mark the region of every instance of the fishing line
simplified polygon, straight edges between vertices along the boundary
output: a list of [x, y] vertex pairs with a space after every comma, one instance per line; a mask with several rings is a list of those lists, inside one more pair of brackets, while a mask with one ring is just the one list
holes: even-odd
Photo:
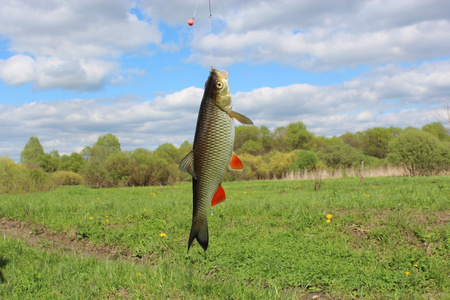
[[[211, 6], [211, 2], [210, 0], [208, 1], [209, 3], [209, 32], [210, 36], [212, 33], [212, 28], [211, 24], [212, 14]], [[212, 47], [210, 43], [210, 47], [209, 60], [211, 68], [212, 68]]]
[[196, 13], [198, 6], [200, 0], [197, 0], [197, 2], [194, 10], [193, 17], [192, 19], [195, 20]]

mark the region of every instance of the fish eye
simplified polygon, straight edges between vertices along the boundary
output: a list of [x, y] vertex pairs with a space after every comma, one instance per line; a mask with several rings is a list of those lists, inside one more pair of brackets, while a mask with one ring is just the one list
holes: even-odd
[[216, 87], [216, 88], [221, 89], [223, 88], [223, 83], [221, 82], [217, 82]]

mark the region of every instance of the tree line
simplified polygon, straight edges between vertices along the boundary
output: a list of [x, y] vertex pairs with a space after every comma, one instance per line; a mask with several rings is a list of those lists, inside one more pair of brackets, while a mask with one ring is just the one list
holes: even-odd
[[[244, 172], [228, 172], [226, 180], [247, 180], [281, 178], [286, 172], [301, 170], [311, 171], [324, 169], [333, 170], [357, 167], [364, 161], [365, 168], [375, 168], [388, 165], [401, 166], [410, 176], [438, 174], [450, 170], [450, 134], [441, 122], [434, 122], [419, 128], [377, 127], [354, 133], [348, 132], [336, 137], [317, 136], [309, 131], [302, 122], [294, 122], [285, 127], [278, 127], [272, 132], [265, 126], [236, 126], [235, 150], [244, 164]], [[141, 148], [130, 151], [122, 151], [118, 137], [109, 133], [101, 137], [91, 146], [85, 147], [80, 153], [74, 152], [69, 155], [60, 155], [56, 149], [46, 154], [37, 137], [30, 138], [20, 155], [20, 164], [14, 167], [22, 172], [33, 169], [34, 174], [32, 178], [40, 178], [41, 182], [51, 174], [57, 184], [84, 184], [93, 187], [134, 186], [165, 185], [190, 180], [189, 175], [178, 170], [178, 165], [181, 160], [192, 148], [192, 144], [186, 141], [178, 147], [168, 143], [161, 145], [153, 151]], [[0, 161], [0, 175], [15, 164], [3, 157]]]

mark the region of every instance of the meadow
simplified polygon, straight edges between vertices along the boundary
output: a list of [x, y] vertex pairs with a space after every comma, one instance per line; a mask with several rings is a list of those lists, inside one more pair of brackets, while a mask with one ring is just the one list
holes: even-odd
[[314, 191], [314, 180], [291, 180], [224, 182], [227, 200], [215, 207], [209, 219], [210, 243], [206, 252], [195, 242], [187, 256], [187, 240], [191, 223], [192, 203], [191, 183], [160, 187], [113, 188], [96, 189], [80, 186], [65, 186], [46, 192], [17, 195], [0, 195], [0, 299], [99, 299], [103, 298], [132, 299], [353, 299], [450, 299], [450, 224], [450, 178], [445, 176], [434, 177], [392, 177], [368, 178], [361, 184], [359, 178], [324, 179], [319, 189]]

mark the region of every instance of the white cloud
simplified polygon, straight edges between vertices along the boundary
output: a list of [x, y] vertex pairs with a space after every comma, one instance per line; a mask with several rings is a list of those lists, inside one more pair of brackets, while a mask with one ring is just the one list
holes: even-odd
[[[437, 62], [408, 67], [388, 66], [371, 71], [342, 84], [323, 86], [296, 84], [275, 88], [264, 87], [248, 92], [239, 92], [233, 95], [234, 109], [252, 119], [257, 126], [266, 125], [272, 130], [280, 126], [286, 126], [291, 122], [302, 121], [308, 129], [318, 135], [334, 136], [349, 132], [363, 131], [372, 127], [418, 127], [436, 121], [436, 109], [448, 95], [449, 87], [448, 81], [450, 69], [445, 63]], [[177, 92], [146, 101], [138, 101], [130, 96], [112, 99], [77, 99], [49, 102], [38, 102], [16, 106], [0, 106], [0, 155], [9, 155], [18, 160], [18, 156], [30, 136], [38, 136], [47, 152], [55, 148], [63, 154], [81, 150], [85, 146], [91, 146], [99, 136], [111, 132], [119, 138], [123, 149], [130, 150], [140, 147], [151, 149], [167, 142], [179, 145], [185, 140], [193, 141], [198, 111], [202, 96], [202, 88], [190, 87]]]
[[237, 9], [231, 5], [223, 7], [216, 17], [226, 26], [218, 26], [211, 35], [199, 30], [192, 43], [195, 51], [190, 57], [190, 61], [200, 61], [205, 67], [209, 65], [208, 54], [211, 48], [215, 58], [215, 67], [225, 67], [241, 61], [261, 63], [268, 62], [277, 62], [303, 69], [324, 70], [337, 67], [357, 66], [361, 64], [384, 64], [394, 62], [407, 62], [447, 56], [450, 51], [450, 4], [445, 1], [395, 1], [388, 5], [381, 0], [366, 1], [243, 1]]
[[[135, 5], [133, 1], [111, 0], [93, 0], [61, 1], [57, 0], [41, 1], [2, 1], [0, 12], [0, 35], [9, 39], [9, 50], [17, 54], [0, 61], [0, 78], [8, 85], [18, 85], [31, 82], [36, 89], [43, 89], [60, 88], [72, 90], [89, 90], [102, 88], [107, 78], [120, 72], [120, 66], [116, 61], [124, 52], [136, 52], [149, 53], [147, 47], [152, 44], [161, 47], [167, 47], [161, 43], [162, 34], [155, 25], [148, 22], [139, 20], [136, 15], [129, 12]], [[128, 73], [129, 78], [134, 73]]]

